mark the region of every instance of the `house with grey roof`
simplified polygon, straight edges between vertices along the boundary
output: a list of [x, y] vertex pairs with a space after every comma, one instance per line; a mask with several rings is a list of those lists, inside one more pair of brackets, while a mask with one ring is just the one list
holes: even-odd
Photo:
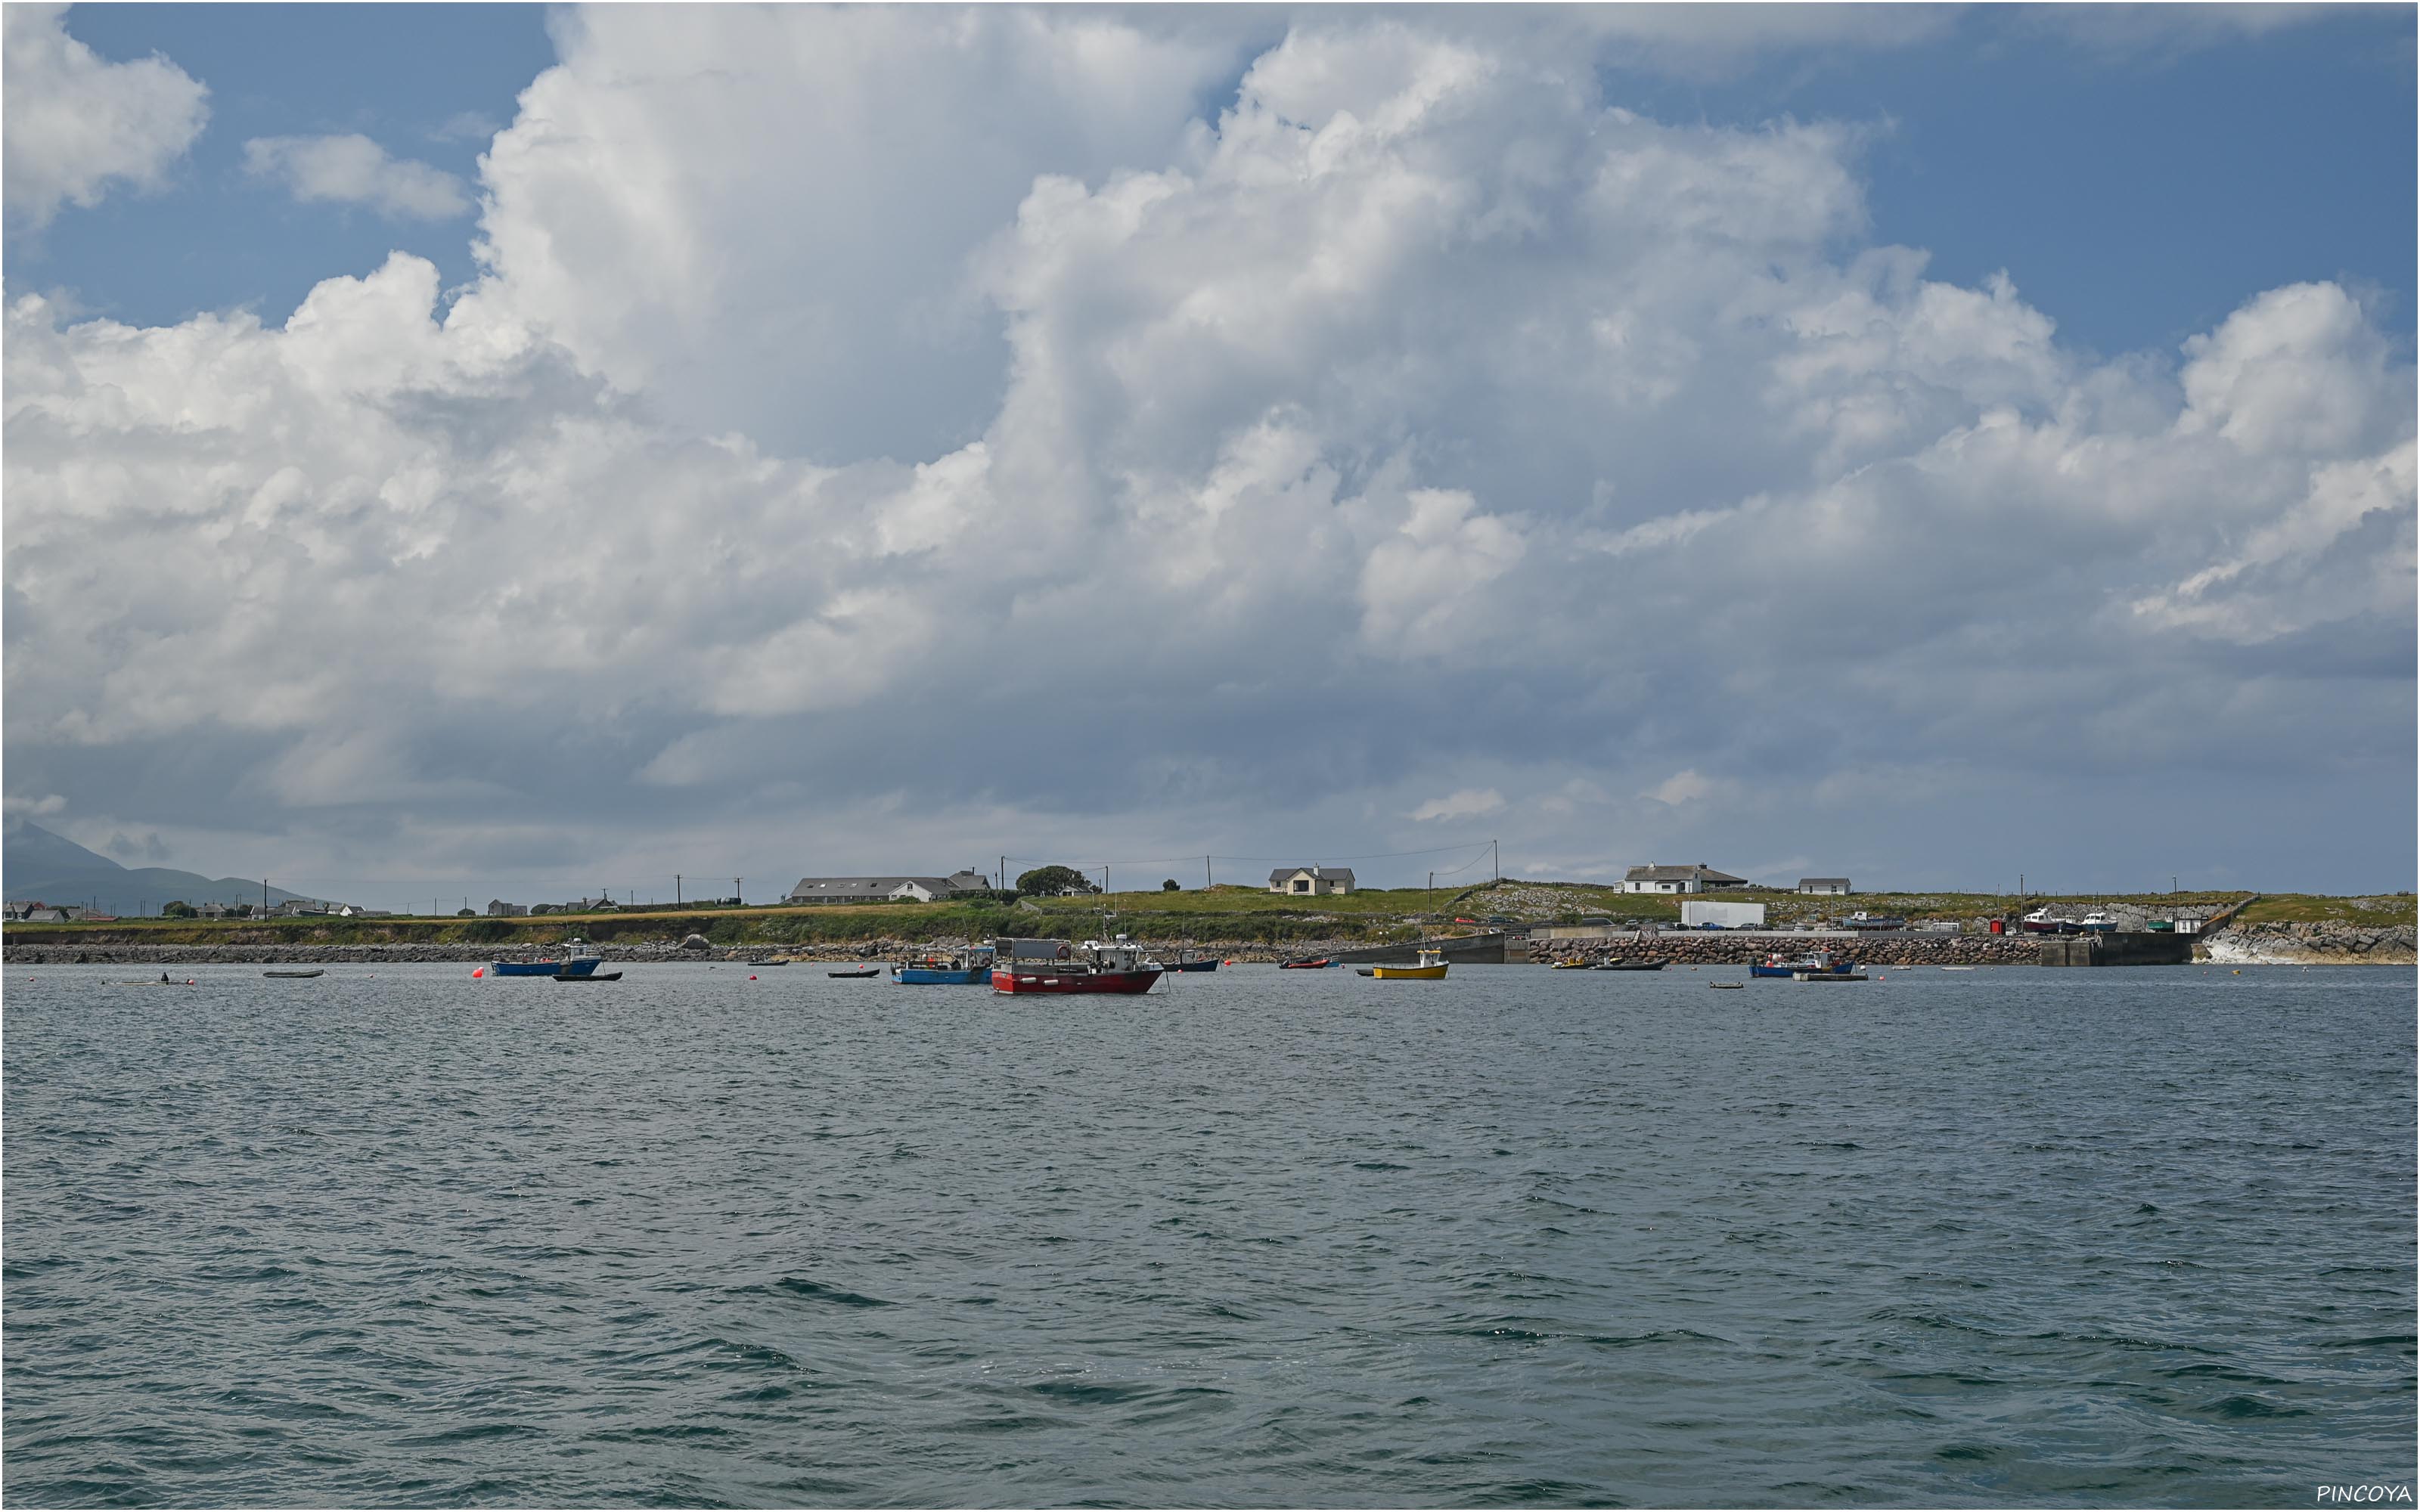
[[802, 877], [783, 901], [788, 903], [874, 903], [902, 902], [923, 903], [989, 890], [993, 885], [990, 876], [969, 868], [946, 876], [900, 874], [871, 876], [863, 874], [842, 877]]
[[1745, 879], [1717, 871], [1701, 862], [1694, 865], [1642, 865], [1628, 867], [1622, 887], [1626, 893], [1678, 894], [1740, 887], [1748, 885]]
[[1270, 892], [1294, 896], [1342, 895], [1350, 893], [1355, 886], [1355, 876], [1350, 869], [1312, 866], [1277, 869], [1270, 873], [1268, 887]]

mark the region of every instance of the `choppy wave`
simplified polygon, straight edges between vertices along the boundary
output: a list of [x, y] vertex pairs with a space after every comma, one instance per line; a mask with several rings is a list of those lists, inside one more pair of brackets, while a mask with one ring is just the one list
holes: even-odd
[[268, 995], [251, 971], [209, 968], [172, 1002], [70, 967], [10, 973], [6, 998], [6, 1490], [19, 1504], [2307, 1504], [2314, 1484], [2413, 1476], [2413, 991], [2409, 976], [2354, 970], [1906, 973], [1852, 989], [1776, 982], [1706, 1001], [1701, 980], [1478, 968], [1441, 986], [1311, 973], [1220, 972], [1129, 1002], [1068, 1006], [820, 978], [772, 983], [674, 965], [597, 991], [394, 967]]

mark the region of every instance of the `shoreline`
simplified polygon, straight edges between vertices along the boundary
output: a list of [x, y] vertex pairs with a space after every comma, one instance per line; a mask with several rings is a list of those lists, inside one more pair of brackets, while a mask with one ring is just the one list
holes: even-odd
[[[19, 967], [85, 964], [131, 965], [281, 964], [486, 964], [502, 961], [542, 959], [541, 952], [427, 944], [356, 945], [142, 945], [119, 944], [11, 946], [0, 952], [0, 965]], [[960, 942], [888, 942], [810, 951], [717, 947], [703, 950], [668, 941], [618, 943], [602, 952], [611, 964], [863, 964], [890, 962], [907, 954], [960, 948]], [[2039, 967], [2038, 946], [2028, 939], [1960, 936], [1942, 940], [1810, 941], [1869, 966], [1904, 968], [1947, 965]], [[1667, 934], [1579, 952], [1543, 941], [1525, 956], [1516, 947], [1504, 964], [1543, 968], [1559, 956], [1585, 953], [1590, 960], [1627, 955], [1665, 961], [1675, 966], [1746, 965], [1774, 954], [1795, 956], [1805, 948], [1771, 942]], [[2236, 965], [2355, 964], [2409, 967], [2416, 963], [2408, 943], [2345, 951], [2221, 936], [2195, 945], [2194, 963]], [[1265, 964], [1369, 950], [1365, 942], [1335, 940], [1277, 950], [1264, 944], [1195, 942], [1185, 948], [1195, 958], [1214, 953], [1225, 965]]]

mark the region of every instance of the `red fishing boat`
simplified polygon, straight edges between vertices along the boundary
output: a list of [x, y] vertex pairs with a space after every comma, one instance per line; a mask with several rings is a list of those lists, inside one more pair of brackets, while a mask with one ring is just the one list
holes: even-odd
[[1085, 941], [1079, 946], [1063, 940], [1003, 939], [996, 942], [991, 982], [994, 992], [1009, 994], [1106, 994], [1137, 995], [1150, 991], [1164, 969], [1146, 961], [1144, 951], [1121, 934], [1112, 942]]

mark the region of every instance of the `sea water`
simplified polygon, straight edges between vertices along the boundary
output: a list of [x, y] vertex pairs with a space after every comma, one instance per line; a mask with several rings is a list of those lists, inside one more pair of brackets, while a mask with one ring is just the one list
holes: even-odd
[[2414, 979], [2388, 969], [1885, 970], [1876, 982], [1706, 988], [1739, 968], [1622, 975], [1463, 966], [1435, 984], [1245, 965], [1171, 980], [1148, 997], [1055, 999], [827, 978], [820, 966], [634, 965], [619, 984], [472, 980], [466, 966], [336, 967], [310, 981], [212, 966], [163, 988], [128, 966], [10, 968], [5, 981], [5, 1492], [11, 1504], [2313, 1504], [2319, 1489], [2414, 1478]]

